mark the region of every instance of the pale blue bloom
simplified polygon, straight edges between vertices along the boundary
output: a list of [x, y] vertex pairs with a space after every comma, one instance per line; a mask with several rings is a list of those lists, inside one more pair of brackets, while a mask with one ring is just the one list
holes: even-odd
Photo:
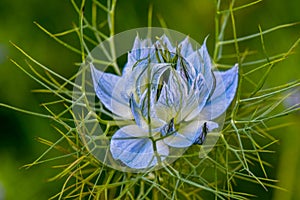
[[121, 77], [110, 73], [105, 73], [98, 70], [91, 64], [91, 68], [94, 87], [96, 94], [104, 106], [114, 114], [118, 120], [124, 120], [132, 123], [122, 127], [113, 134], [110, 145], [110, 151], [114, 159], [119, 160], [127, 166], [136, 169], [141, 169], [151, 167], [166, 159], [171, 148], [186, 148], [194, 144], [202, 144], [207, 134], [220, 126], [214, 120], [224, 113], [234, 98], [238, 82], [238, 65], [224, 72], [212, 71], [212, 63], [204, 42], [201, 48], [194, 51], [188, 37], [181, 42], [177, 47], [172, 46], [168, 38], [164, 35], [152, 45], [150, 40], [142, 40], [136, 37], [133, 48], [128, 54], [128, 60], [125, 66]]

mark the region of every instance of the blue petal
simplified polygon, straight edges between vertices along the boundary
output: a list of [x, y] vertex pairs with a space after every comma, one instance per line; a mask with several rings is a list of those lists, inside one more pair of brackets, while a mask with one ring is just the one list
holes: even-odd
[[[130, 103], [131, 109], [136, 122], [138, 126], [145, 128], [149, 126], [149, 122], [147, 121], [148, 115], [150, 115], [151, 121], [151, 127], [155, 129], [163, 125], [160, 119], [155, 117], [154, 109], [154, 105], [157, 99], [157, 91], [159, 84], [160, 86], [160, 81], [161, 77], [166, 70], [171, 67], [167, 64], [149, 64], [148, 68], [143, 69], [142, 67], [138, 68], [133, 71], [133, 75], [127, 83], [128, 84], [133, 85], [134, 89], [133, 90], [133, 94], [131, 94]], [[151, 85], [148, 84], [150, 81]]]
[[[158, 91], [157, 90], [157, 88], [160, 83], [159, 82], [161, 77], [164, 73], [166, 70], [170, 68], [170, 65], [167, 63], [161, 63], [155, 64], [151, 63], [147, 65], [146, 65], [145, 69], [141, 72], [132, 72], [135, 73], [137, 75], [135, 79], [136, 80], [135, 87], [138, 95], [141, 96], [145, 89], [149, 87], [149, 82], [151, 85], [151, 90], [154, 92]], [[153, 94], [152, 96], [153, 98], [156, 94], [156, 92], [153, 97]]]
[[152, 111], [153, 108], [151, 104], [150, 107], [150, 117], [151, 121], [149, 123], [148, 120], [148, 105], [147, 90], [146, 90], [140, 99], [140, 103], [138, 104], [132, 94], [130, 101], [130, 105], [136, 124], [140, 127], [145, 130], [149, 130], [150, 127], [152, 131], [157, 131], [156, 129], [162, 126], [163, 124], [160, 119], [159, 119], [152, 115], [155, 113], [153, 112]]
[[203, 68], [201, 70], [200, 68], [202, 75], [203, 73], [205, 77], [206, 72], [212, 72], [209, 70], [212, 70], [212, 62], [210, 58], [210, 56], [207, 49], [206, 44], [207, 38], [205, 38], [205, 39], [199, 51], [200, 51], [200, 56], [202, 57], [204, 64]]
[[200, 49], [196, 51], [189, 56], [188, 55], [187, 59], [190, 64], [190, 65], [194, 67], [196, 72], [196, 75], [201, 74], [202, 74], [206, 82], [206, 84], [210, 93], [214, 88], [215, 84], [215, 80], [214, 75], [212, 71], [212, 62], [210, 58], [209, 54], [207, 50], [206, 43], [206, 38], [203, 44]]
[[185, 120], [188, 121], [192, 120], [199, 115], [206, 103], [207, 99], [208, 99], [210, 94], [209, 89], [207, 85], [206, 81], [202, 75], [203, 74], [198, 74], [197, 78], [193, 81], [193, 85], [191, 86], [191, 90], [189, 96], [186, 101], [186, 105], [184, 111], [182, 111], [186, 113], [184, 116]]
[[[115, 160], [119, 160], [121, 161], [130, 168], [139, 169], [149, 168], [158, 164], [158, 161], [153, 148], [153, 144], [151, 140], [146, 136], [148, 136], [148, 132], [142, 129], [135, 125], [130, 125], [124, 127], [120, 129], [113, 135], [110, 146], [110, 150], [112, 155]], [[169, 150], [167, 146], [161, 141], [156, 141], [156, 149], [161, 161], [162, 161], [169, 155]]]
[[192, 122], [186, 125], [181, 125], [178, 130], [174, 134], [169, 136], [162, 140], [167, 144], [167, 145], [178, 148], [185, 148], [190, 146], [195, 143], [200, 136], [202, 136], [203, 132], [202, 131], [204, 123], [207, 123], [208, 131], [209, 132], [218, 127], [218, 124], [214, 122], [208, 121], [192, 121]]
[[[139, 60], [143, 59], [148, 56], [147, 50], [151, 47], [151, 40], [149, 38], [142, 40], [140, 39], [138, 35], [137, 35], [135, 39], [134, 44], [130, 53], [128, 53], [136, 59], [134, 60]], [[147, 51], [144, 51], [145, 50]]]
[[185, 148], [191, 146], [194, 142], [194, 138], [195, 138], [197, 133], [201, 130], [201, 127], [204, 122], [203, 123], [198, 121], [194, 121], [186, 125], [181, 125], [181, 126], [178, 131], [170, 135], [164, 139], [163, 140], [166, 144], [172, 147], [181, 148]]
[[101, 71], [96, 69], [93, 64], [90, 64], [92, 78], [93, 80], [94, 89], [97, 96], [101, 102], [106, 108], [115, 114], [121, 117], [131, 119], [132, 117], [129, 106], [129, 102], [125, 95], [123, 94], [118, 91], [122, 91], [122, 89], [118, 87], [116, 87], [116, 85], [121, 86], [120, 81], [122, 81], [121, 77], [109, 73], [105, 73]]
[[187, 60], [183, 57], [180, 56], [177, 61], [176, 67], [176, 71], [178, 71], [181, 76], [188, 84], [188, 86], [191, 86], [196, 76], [196, 72], [194, 68], [191, 64], [192, 63], [187, 62]]
[[134, 40], [134, 44], [130, 52], [128, 52], [128, 57], [126, 65], [125, 65], [123, 70], [123, 74], [125, 74], [130, 71], [131, 71], [133, 66], [139, 61], [140, 62], [147, 62], [146, 58], [150, 55], [151, 49], [151, 40], [148, 38], [143, 40], [139, 38], [138, 34]]
[[189, 40], [189, 39], [188, 35], [179, 45], [180, 49], [181, 49], [180, 53], [183, 58], [186, 58], [194, 52], [191, 44]]
[[[165, 35], [162, 35], [158, 41], [157, 40], [156, 44], [161, 46], [162, 44], [162, 46], [167, 48], [168, 51], [172, 53], [176, 53], [175, 49], [171, 43], [168, 37], [164, 34]], [[162, 49], [164, 49], [163, 47]]]
[[203, 144], [206, 138], [206, 135], [210, 132], [219, 127], [218, 124], [212, 121], [206, 121], [201, 127], [201, 129], [196, 135], [194, 139], [194, 143], [192, 144], [201, 144], [199, 145]]
[[[143, 118], [147, 118], [148, 113], [152, 116], [154, 104], [157, 98], [157, 89], [160, 84], [160, 78], [162, 75], [170, 66], [162, 63], [156, 64], [151, 63], [147, 65], [134, 68], [132, 72], [126, 80], [128, 82], [124, 82], [125, 88], [129, 88], [126, 90], [131, 92], [130, 96], [132, 96], [131, 103], [131, 109], [134, 116], [139, 126], [144, 127], [144, 122]], [[150, 103], [150, 111], [148, 106]], [[148, 93], [149, 89], [151, 91]], [[151, 85], [148, 84], [151, 83]], [[150, 102], [149, 100], [150, 97]]]
[[174, 70], [170, 70], [170, 74], [169, 78], [168, 83], [164, 83], [158, 100], [155, 106], [155, 110], [157, 117], [164, 121], [168, 123], [172, 118], [179, 118], [175, 120], [181, 120], [182, 114], [181, 112], [183, 108], [187, 95], [187, 87], [186, 83], [181, 77], [178, 73], [178, 72]]
[[174, 48], [166, 35], [163, 35], [152, 45], [150, 55], [151, 62], [160, 63], [165, 62], [163, 61], [167, 58], [163, 56], [168, 52], [172, 58], [176, 53], [176, 49]]
[[222, 72], [214, 72], [216, 79], [216, 87], [213, 94], [212, 95], [200, 114], [209, 119], [214, 119], [218, 117], [223, 113], [224, 113], [233, 100], [236, 93], [238, 82], [238, 65], [235, 65], [234, 67], [226, 71]]
[[132, 113], [134, 117], [136, 123], [139, 127], [146, 128], [147, 124], [145, 118], [143, 117], [141, 109], [135, 100], [133, 96], [134, 95], [131, 95], [130, 100], [130, 105]]

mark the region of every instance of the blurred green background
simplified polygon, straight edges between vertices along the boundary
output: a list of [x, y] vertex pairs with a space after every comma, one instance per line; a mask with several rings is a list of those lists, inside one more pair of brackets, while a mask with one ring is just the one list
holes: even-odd
[[[73, 53], [57, 43], [39, 29], [33, 22], [37, 22], [53, 33], [59, 32], [72, 28], [72, 23], [78, 24], [78, 17], [69, 0], [54, 0], [50, 1], [30, 0], [25, 1], [19, 0], [0, 0], [0, 102], [38, 112], [45, 112], [38, 104], [46, 101], [43, 96], [30, 91], [41, 87], [28, 77], [8, 60], [12, 59], [24, 65], [24, 56], [13, 47], [9, 41], [15, 43], [39, 61], [66, 77], [70, 77], [78, 70], [73, 63], [80, 62], [80, 56]], [[54, 175], [56, 171], [45, 164], [34, 167], [28, 170], [19, 168], [35, 160], [47, 147], [37, 142], [34, 138], [41, 137], [54, 141], [58, 136], [51, 126], [51, 121], [16, 112], [5, 108], [0, 107], [0, 200], [5, 199], [46, 199], [60, 190], [58, 183], [48, 183], [47, 179]], [[206, 35], [210, 35], [208, 43], [209, 53], [213, 53], [214, 25], [214, 19], [215, 5], [213, 0], [191, 0], [187, 1], [171, 0], [160, 1], [120, 0], [117, 5], [116, 18], [116, 33], [129, 29], [147, 26], [147, 13], [149, 2], [153, 4], [154, 11], [153, 20], [153, 26], [161, 26], [157, 17], [162, 17], [169, 28], [189, 35], [201, 44]], [[265, 191], [259, 185], [242, 183], [236, 186], [242, 191], [250, 191], [259, 197], [255, 199], [272, 199], [279, 200], [300, 199], [300, 172], [300, 130], [300, 113], [279, 119], [273, 122], [278, 124], [290, 121], [295, 123], [290, 126], [273, 131], [272, 135], [279, 139], [278, 143], [270, 147], [277, 152], [262, 157], [274, 166], [268, 169], [269, 178], [279, 179], [278, 186], [285, 188], [289, 191], [281, 191], [272, 189]], [[266, 0], [250, 8], [236, 12], [237, 34], [241, 36], [258, 32], [258, 25], [265, 29], [281, 24], [300, 21], [299, 0], [284, 1], [280, 0]], [[277, 65], [273, 70], [267, 82], [267, 86], [273, 86], [300, 78], [300, 48], [298, 47], [295, 54], [289, 57], [289, 59]], [[300, 37], [300, 26], [294, 26], [265, 36], [266, 47], [269, 54], [284, 52]], [[76, 38], [68, 37], [67, 41], [72, 44], [78, 45]], [[257, 49], [262, 47], [249, 44], [250, 48]]]

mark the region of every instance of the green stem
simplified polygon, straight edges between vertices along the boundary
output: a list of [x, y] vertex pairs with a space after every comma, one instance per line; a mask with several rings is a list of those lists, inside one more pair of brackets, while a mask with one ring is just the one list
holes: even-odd
[[115, 46], [114, 42], [113, 37], [115, 34], [115, 9], [117, 1], [118, 0], [112, 0], [112, 3], [110, 3], [110, 0], [107, 1], [107, 2], [109, 10], [108, 15], [108, 22], [110, 33], [109, 43], [111, 52], [111, 56], [112, 66], [114, 69], [116, 73], [116, 74], [121, 75], [121, 73], [118, 65], [116, 61], [116, 53]]

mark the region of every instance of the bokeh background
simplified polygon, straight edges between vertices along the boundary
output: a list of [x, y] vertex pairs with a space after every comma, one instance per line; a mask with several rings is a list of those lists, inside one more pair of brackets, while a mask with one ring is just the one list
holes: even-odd
[[[45, 112], [38, 104], [46, 101], [45, 96], [31, 92], [41, 87], [27, 76], [12, 63], [10, 59], [23, 63], [25, 58], [18, 50], [11, 45], [10, 41], [18, 45], [32, 56], [55, 71], [67, 77], [71, 77], [78, 69], [73, 63], [80, 62], [80, 56], [64, 48], [40, 30], [33, 22], [37, 22], [53, 33], [59, 32], [72, 28], [73, 23], [78, 24], [78, 17], [69, 0], [54, 0], [50, 1], [30, 0], [0, 0], [0, 102], [38, 112]], [[51, 125], [51, 121], [16, 112], [0, 106], [0, 200], [5, 199], [11, 200], [46, 199], [59, 191], [60, 182], [50, 183], [46, 180], [54, 175], [56, 171], [45, 164], [39, 165], [27, 170], [20, 167], [33, 161], [45, 150], [46, 146], [37, 142], [35, 138], [42, 137], [53, 141], [59, 137]], [[153, 3], [153, 26], [160, 26], [159, 18], [163, 18], [169, 28], [189, 35], [200, 43], [206, 36], [211, 35], [208, 41], [209, 53], [213, 52], [215, 0], [191, 0], [187, 1], [171, 0], [160, 1], [120, 0], [117, 5], [116, 18], [116, 32], [120, 32], [128, 29], [147, 26], [147, 12], [149, 3]], [[262, 157], [273, 166], [267, 169], [270, 178], [279, 179], [277, 185], [286, 189], [287, 191], [271, 189], [265, 191], [260, 185], [243, 183], [236, 185], [239, 189], [250, 191], [258, 197], [255, 199], [266, 199], [283, 200], [300, 199], [300, 143], [300, 112], [273, 121], [273, 124], [292, 122], [289, 126], [272, 131], [272, 135], [280, 140], [269, 148], [277, 152]], [[281, 24], [300, 21], [299, 0], [284, 1], [280, 0], [263, 0], [262, 2], [250, 8], [236, 12], [237, 34], [241, 36], [258, 32], [258, 25], [265, 29]], [[265, 85], [272, 86], [295, 80], [300, 78], [300, 48], [298, 47], [295, 54], [290, 56], [287, 60], [277, 65], [272, 71]], [[300, 25], [278, 31], [265, 36], [267, 50], [270, 55], [275, 53], [286, 52], [289, 48], [300, 36]], [[74, 37], [66, 37], [67, 42], [77, 44], [78, 40]], [[251, 44], [249, 48], [262, 48]]]

